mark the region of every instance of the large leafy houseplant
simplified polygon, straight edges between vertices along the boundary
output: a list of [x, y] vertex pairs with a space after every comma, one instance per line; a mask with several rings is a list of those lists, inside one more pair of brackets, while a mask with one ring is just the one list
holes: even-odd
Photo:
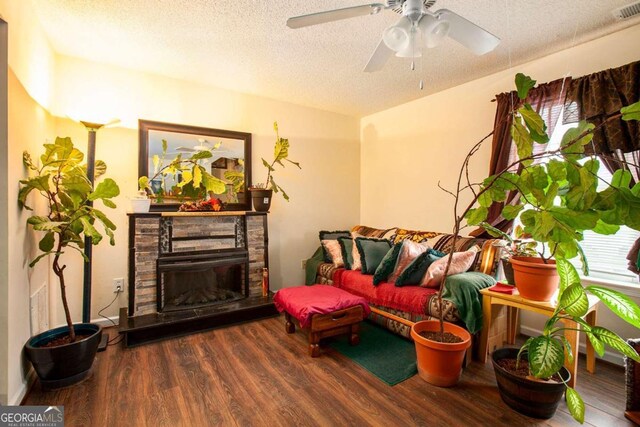
[[[139, 191], [148, 192], [160, 202], [169, 192], [179, 192], [180, 197], [203, 198], [207, 193], [222, 194], [227, 191], [226, 182], [210, 174], [203, 165], [205, 161], [213, 156], [212, 150], [197, 151], [188, 157], [183, 157], [181, 153], [165, 164], [168, 146], [168, 142], [163, 138], [161, 155], [154, 155], [152, 159], [154, 170], [152, 177], [141, 176], [138, 181]], [[177, 182], [174, 188], [166, 189], [166, 180], [170, 176]], [[161, 187], [156, 195], [151, 185], [156, 179], [160, 179]], [[241, 188], [244, 182], [236, 183], [237, 179], [234, 175], [233, 188]], [[214, 150], [219, 148], [220, 142], [213, 146]]]
[[[518, 191], [522, 196], [513, 204], [506, 204], [502, 210], [502, 217], [512, 220], [519, 215], [525, 233], [541, 244], [540, 255], [546, 263], [553, 256], [560, 278], [557, 308], [545, 325], [541, 336], [529, 338], [520, 350], [527, 350], [531, 374], [538, 378], [547, 378], [558, 372], [564, 364], [565, 356], [572, 360], [577, 349], [572, 349], [563, 335], [565, 328], [558, 323], [563, 319], [569, 319], [579, 323], [598, 354], [603, 355], [605, 345], [639, 362], [638, 353], [615, 333], [600, 326], [590, 326], [582, 319], [589, 307], [587, 294], [593, 294], [618, 317], [640, 329], [640, 307], [624, 294], [603, 286], [583, 285], [576, 269], [569, 259], [580, 257], [584, 272], [588, 274], [588, 263], [580, 246], [584, 231], [589, 230], [602, 234], [615, 234], [623, 224], [640, 231], [640, 182], [631, 187], [631, 174], [625, 170], [616, 171], [604, 190], [598, 191], [598, 170], [600, 164], [596, 156], [585, 154], [585, 147], [590, 144], [595, 130], [613, 120], [640, 120], [640, 103], [629, 105], [597, 127], [584, 121], [566, 132], [558, 149], [535, 153], [534, 144], [546, 144], [549, 140], [543, 119], [525, 100], [530, 89], [534, 87], [536, 82], [524, 74], [518, 74], [515, 79], [519, 101], [513, 108], [511, 134], [517, 148], [517, 158], [504, 171], [488, 177], [481, 183], [471, 183], [469, 176], [469, 161], [492, 132], [473, 146], [466, 156], [458, 175], [457, 186], [453, 191], [440, 187], [454, 197], [454, 246], [465, 221], [468, 226], [483, 224], [493, 203], [504, 202], [511, 191]], [[567, 387], [566, 396], [569, 409], [573, 417], [580, 422], [584, 422], [584, 404], [580, 396], [573, 388]], [[471, 200], [465, 209], [460, 207], [460, 197], [463, 192], [471, 192]], [[498, 231], [484, 224], [488, 232], [498, 236]], [[442, 290], [437, 300], [442, 313]], [[451, 263], [450, 259], [443, 274], [447, 277]]]
[[282, 167], [285, 167], [283, 160], [294, 165], [301, 169], [300, 164], [289, 159], [289, 148], [290, 146], [288, 138], [280, 138], [277, 121], [273, 126], [276, 133], [276, 139], [274, 149], [274, 158], [270, 163], [263, 158], [261, 159], [264, 166], [267, 170], [266, 178], [264, 182], [254, 183], [251, 188], [256, 189], [273, 190], [274, 193], [282, 193], [283, 198], [289, 202], [289, 197], [282, 187], [275, 182], [273, 174], [276, 170], [275, 167], [276, 163]]
[[[120, 194], [119, 187], [113, 179], [107, 178], [100, 181], [94, 189], [88, 179], [86, 165], [82, 165], [84, 154], [73, 146], [71, 139], [58, 137], [53, 144], [44, 144], [45, 151], [36, 163], [26, 150], [23, 154], [23, 163], [30, 173], [28, 179], [19, 181], [21, 185], [18, 201], [21, 208], [32, 210], [27, 204], [27, 197], [33, 192], [38, 193], [46, 202], [47, 215], [31, 215], [26, 221], [33, 229], [44, 233], [38, 244], [40, 253], [30, 264], [30, 268], [49, 255], [53, 255], [52, 270], [58, 278], [65, 316], [71, 342], [75, 342], [76, 336], [66, 295], [65, 266], [61, 261], [61, 257], [70, 249], [77, 251], [86, 258], [83, 249], [85, 236], [91, 237], [92, 244], [99, 244], [104, 236], [97, 230], [100, 224], [111, 245], [115, 244], [113, 232], [117, 227], [102, 211], [89, 204], [100, 199], [106, 208], [116, 208], [112, 199]], [[96, 179], [106, 172], [106, 163], [97, 160], [95, 167]]]

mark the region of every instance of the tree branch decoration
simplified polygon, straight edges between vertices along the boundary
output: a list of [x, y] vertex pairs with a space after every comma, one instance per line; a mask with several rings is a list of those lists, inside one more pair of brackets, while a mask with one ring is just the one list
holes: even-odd
[[[26, 221], [34, 230], [45, 232], [39, 243], [40, 254], [28, 265], [32, 267], [38, 262], [49, 255], [53, 255], [52, 270], [58, 278], [65, 315], [71, 342], [75, 341], [76, 337], [66, 295], [66, 286], [64, 272], [66, 265], [61, 263], [61, 257], [68, 248], [76, 250], [88, 261], [83, 251], [84, 245], [84, 236], [91, 237], [92, 244], [98, 245], [104, 237], [96, 228], [100, 223], [111, 245], [115, 245], [114, 234], [117, 226], [100, 210], [86, 203], [101, 200], [106, 208], [116, 208], [112, 199], [120, 194], [119, 187], [113, 179], [105, 178], [93, 189], [87, 175], [86, 165], [81, 165], [85, 155], [74, 147], [71, 139], [57, 137], [54, 144], [44, 144], [45, 152], [40, 157], [40, 167], [34, 162], [28, 152], [23, 152], [23, 163], [31, 175], [28, 179], [20, 181], [20, 189], [18, 198], [19, 206], [24, 209], [33, 210], [27, 203], [27, 196], [34, 191], [46, 199], [48, 212], [46, 216], [32, 215]], [[105, 174], [107, 169], [106, 164], [98, 159], [95, 165], [95, 179]]]
[[[473, 146], [466, 156], [460, 169], [455, 191], [442, 189], [454, 197], [453, 248], [465, 221], [467, 226], [481, 225], [492, 235], [499, 237], [500, 232], [484, 222], [493, 203], [506, 201], [508, 193], [516, 189], [522, 196], [513, 205], [507, 204], [502, 209], [501, 215], [506, 219], [515, 219], [519, 214], [525, 233], [541, 244], [542, 249], [539, 254], [546, 264], [553, 256], [560, 278], [558, 306], [553, 315], [546, 323], [541, 336], [529, 338], [520, 350], [527, 350], [531, 374], [538, 378], [548, 378], [560, 370], [566, 358], [572, 359], [577, 349], [572, 349], [563, 335], [564, 327], [556, 324], [563, 319], [569, 319], [580, 324], [597, 353], [602, 357], [605, 345], [639, 362], [638, 353], [615, 333], [600, 326], [591, 326], [582, 319], [589, 307], [587, 294], [594, 295], [621, 319], [640, 329], [640, 307], [624, 294], [601, 286], [584, 286], [570, 259], [580, 257], [584, 275], [588, 274], [588, 262], [580, 246], [584, 231], [589, 230], [606, 235], [616, 234], [622, 224], [640, 231], [640, 182], [631, 187], [632, 177], [628, 170], [617, 170], [605, 190], [597, 191], [599, 162], [595, 155], [585, 155], [585, 146], [592, 142], [594, 131], [614, 120], [640, 120], [640, 102], [627, 106], [598, 126], [582, 121], [564, 134], [559, 148], [534, 154], [534, 144], [547, 144], [549, 140], [545, 123], [539, 114], [525, 101], [529, 91], [537, 83], [529, 77], [518, 73], [515, 81], [520, 102], [511, 113], [513, 120], [511, 133], [517, 149], [517, 159], [501, 172], [488, 177], [480, 184], [470, 183], [468, 172], [469, 161], [493, 131]], [[584, 402], [575, 390], [567, 386], [567, 405], [573, 417], [580, 422], [584, 422]], [[445, 279], [437, 301], [440, 313], [444, 310], [442, 298], [452, 259], [450, 256], [444, 272]], [[472, 192], [472, 200], [461, 212], [459, 205], [461, 193], [468, 190]], [[440, 315], [440, 329], [443, 334], [443, 317]]]
[[274, 150], [274, 160], [270, 163], [263, 158], [261, 159], [263, 164], [267, 170], [267, 177], [265, 181], [261, 183], [252, 184], [252, 188], [267, 189], [272, 189], [274, 193], [281, 192], [284, 199], [289, 201], [289, 197], [282, 187], [277, 184], [274, 179], [272, 173], [275, 172], [275, 165], [278, 164], [283, 167], [285, 167], [283, 160], [294, 165], [301, 169], [300, 164], [291, 160], [288, 158], [289, 152], [289, 140], [286, 138], [281, 138], [279, 135], [278, 126], [277, 122], [274, 122], [274, 129], [276, 133], [276, 140]]

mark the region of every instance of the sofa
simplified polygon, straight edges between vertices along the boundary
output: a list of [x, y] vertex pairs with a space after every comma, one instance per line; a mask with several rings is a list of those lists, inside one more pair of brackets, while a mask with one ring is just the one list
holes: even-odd
[[[314, 256], [306, 262], [307, 274], [307, 284], [328, 284], [365, 298], [373, 310], [369, 316], [370, 320], [404, 337], [410, 338], [410, 323], [402, 320], [415, 321], [439, 318], [438, 303], [438, 289], [415, 286], [398, 287], [391, 283], [382, 282], [376, 286], [373, 285], [373, 276], [364, 274], [358, 270], [348, 270], [344, 268], [337, 268], [331, 263], [324, 262], [320, 248]], [[364, 237], [387, 238], [394, 244], [408, 238], [417, 243], [426, 243], [432, 248], [445, 253], [452, 252], [453, 235], [444, 233], [403, 229], [402, 228], [380, 229], [359, 225], [352, 228], [352, 232]], [[456, 241], [455, 252], [464, 251], [476, 245], [480, 248], [470, 270], [481, 272], [490, 275], [495, 275], [497, 264], [496, 250], [493, 240], [462, 237]], [[444, 320], [464, 326], [458, 308], [451, 300], [443, 299]], [[481, 299], [479, 293], [477, 297], [481, 305]]]

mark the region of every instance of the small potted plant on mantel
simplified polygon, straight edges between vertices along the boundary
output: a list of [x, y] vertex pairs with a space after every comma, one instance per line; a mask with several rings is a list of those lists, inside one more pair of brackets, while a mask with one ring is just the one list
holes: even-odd
[[[74, 147], [70, 138], [57, 138], [53, 144], [44, 144], [45, 150], [37, 163], [25, 150], [23, 157], [23, 163], [30, 173], [30, 178], [20, 181], [21, 186], [18, 201], [21, 208], [32, 210], [27, 204], [27, 198], [32, 192], [40, 195], [46, 202], [47, 215], [32, 214], [26, 221], [35, 230], [44, 233], [38, 245], [40, 253], [28, 266], [32, 267], [52, 254], [52, 269], [58, 280], [67, 326], [55, 328], [31, 337], [25, 345], [25, 351], [43, 385], [48, 388], [63, 387], [82, 380], [87, 374], [92, 365], [103, 331], [98, 324], [84, 323], [76, 324], [72, 322], [66, 291], [67, 287], [65, 273], [66, 265], [62, 264], [62, 254], [78, 251], [84, 258], [84, 236], [90, 236], [92, 245], [100, 243], [104, 236], [96, 229], [100, 223], [111, 245], [115, 244], [113, 232], [117, 226], [101, 211], [87, 203], [101, 200], [106, 208], [116, 208], [112, 199], [119, 195], [120, 189], [113, 179], [105, 178], [93, 189], [87, 176], [86, 165], [82, 165], [84, 154]], [[106, 163], [97, 160], [95, 167], [95, 179], [106, 173]]]
[[[618, 317], [640, 329], [640, 307], [624, 294], [602, 286], [584, 286], [575, 268], [568, 260], [580, 256], [585, 274], [588, 272], [587, 261], [579, 245], [583, 232], [588, 229], [601, 234], [615, 234], [622, 224], [640, 231], [640, 183], [630, 188], [631, 174], [627, 171], [618, 169], [604, 191], [597, 191], [599, 160], [585, 154], [585, 145], [589, 144], [597, 127], [584, 121], [566, 132], [558, 149], [534, 155], [533, 144], [546, 144], [549, 140], [543, 120], [525, 100], [530, 89], [534, 87], [536, 82], [524, 74], [517, 74], [515, 81], [520, 102], [514, 105], [512, 135], [517, 147], [517, 159], [502, 172], [488, 177], [480, 184], [469, 181], [469, 161], [493, 131], [473, 146], [466, 156], [458, 176], [456, 189], [452, 191], [443, 189], [454, 197], [454, 225], [452, 246], [454, 248], [464, 221], [469, 225], [481, 225], [486, 218], [490, 207], [494, 202], [505, 202], [508, 192], [518, 190], [522, 195], [515, 205], [506, 205], [501, 212], [505, 219], [513, 219], [520, 215], [524, 232], [547, 249], [540, 251], [541, 259], [537, 264], [552, 265], [559, 274], [558, 304], [554, 314], [546, 323], [541, 336], [529, 338], [520, 350], [516, 362], [526, 353], [530, 378], [522, 378], [520, 383], [531, 382], [537, 386], [557, 388], [553, 381], [543, 381], [556, 376], [565, 392], [568, 407], [573, 417], [580, 422], [584, 422], [584, 403], [577, 391], [565, 385], [569, 378], [557, 374], [563, 370], [565, 357], [572, 359], [575, 351], [563, 337], [563, 327], [556, 324], [563, 319], [569, 319], [580, 325], [598, 354], [602, 355], [606, 345], [639, 362], [638, 353], [615, 333], [600, 326], [591, 326], [582, 319], [589, 307], [587, 293], [594, 295]], [[607, 118], [606, 123], [613, 120], [640, 120], [640, 102], [621, 109], [620, 113]], [[440, 334], [444, 336], [442, 289], [438, 296]], [[464, 210], [459, 207], [460, 197], [463, 191], [471, 192], [471, 201]], [[444, 290], [453, 257], [450, 257], [444, 272]], [[548, 160], [547, 164], [535, 164], [536, 160]], [[447, 347], [447, 343], [435, 342], [439, 347]], [[490, 226], [487, 231], [498, 236]], [[494, 363], [498, 352], [494, 352]], [[515, 280], [518, 287], [518, 275]]]
[[[167, 141], [162, 139], [162, 156], [154, 155], [152, 159], [155, 174], [150, 178], [146, 176], [141, 176], [138, 181], [138, 196], [131, 199], [133, 212], [145, 212], [149, 210], [151, 200], [148, 195], [161, 201], [166, 193], [165, 184], [165, 179], [170, 176], [175, 179], [180, 174], [180, 179], [176, 186], [180, 190], [184, 191], [186, 196], [194, 196], [212, 193], [217, 195], [224, 194], [227, 190], [226, 182], [210, 174], [201, 163], [212, 156], [212, 150], [198, 151], [188, 157], [183, 158], [181, 153], [164, 166], [168, 146]], [[161, 177], [162, 188], [159, 194], [154, 193], [150, 183]], [[220, 142], [213, 146], [214, 150], [219, 148]]]
[[267, 212], [270, 208], [273, 192], [277, 193], [280, 192], [285, 200], [289, 201], [289, 197], [282, 187], [276, 184], [272, 174], [275, 170], [276, 163], [283, 167], [285, 166], [283, 161], [287, 161], [301, 169], [300, 164], [289, 159], [289, 143], [288, 139], [279, 137], [277, 122], [274, 122], [274, 129], [276, 133], [276, 140], [274, 150], [274, 159], [269, 163], [264, 158], [260, 159], [267, 170], [267, 177], [265, 181], [261, 183], [255, 183], [249, 189], [251, 192], [254, 210], [261, 212]]

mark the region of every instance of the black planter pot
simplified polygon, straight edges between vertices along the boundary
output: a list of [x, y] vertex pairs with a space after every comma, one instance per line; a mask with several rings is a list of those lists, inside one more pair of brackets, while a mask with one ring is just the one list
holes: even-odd
[[86, 323], [74, 325], [75, 334], [93, 334], [83, 339], [72, 343], [54, 347], [40, 347], [51, 340], [68, 333], [69, 328], [65, 326], [49, 330], [30, 338], [24, 347], [27, 358], [31, 361], [43, 387], [49, 389], [64, 387], [78, 382], [86, 377], [93, 363], [102, 334], [102, 329], [100, 325]]
[[514, 272], [513, 267], [510, 261], [505, 259], [501, 259], [503, 270], [505, 276], [505, 280], [511, 285], [515, 285]]
[[273, 190], [269, 189], [250, 189], [253, 205], [254, 210], [258, 212], [265, 212], [269, 211], [272, 199]]
[[[516, 359], [519, 349], [515, 348], [502, 348], [492, 352], [492, 360], [499, 390], [502, 400], [513, 409], [525, 415], [536, 418], [547, 419], [553, 417], [566, 388], [565, 383], [548, 383], [529, 380], [515, 375], [499, 366], [496, 362], [502, 359]], [[563, 367], [559, 373], [564, 380], [568, 381], [572, 375]]]

